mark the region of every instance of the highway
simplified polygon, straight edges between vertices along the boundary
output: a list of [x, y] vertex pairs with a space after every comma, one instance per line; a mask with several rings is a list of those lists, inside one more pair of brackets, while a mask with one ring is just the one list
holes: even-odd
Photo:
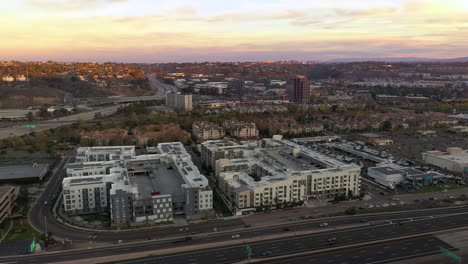
[[177, 88], [175, 86], [164, 83], [161, 81], [157, 79], [155, 74], [152, 74], [148, 76], [148, 78], [150, 86], [157, 91], [155, 95], [156, 97], [165, 98], [165, 94], [168, 92], [176, 92], [177, 90]]
[[310, 254], [293, 257], [289, 256], [281, 259], [258, 262], [256, 263], [287, 264], [299, 264], [308, 263], [312, 264], [335, 263], [360, 264], [392, 263], [396, 261], [400, 261], [428, 256], [438, 255], [440, 263], [450, 263], [449, 256], [441, 256], [440, 247], [450, 250], [454, 250], [450, 245], [433, 236], [423, 236], [420, 237], [392, 242], [341, 250], [318, 254]]
[[[185, 259], [190, 259], [189, 263], [193, 264], [200, 263], [228, 263], [241, 260], [245, 257], [245, 246], [241, 244], [247, 240], [267, 235], [283, 234], [290, 237], [282, 237], [274, 240], [249, 243], [255, 255], [259, 256], [263, 251], [271, 251], [274, 255], [290, 254], [296, 252], [307, 251], [328, 248], [327, 241], [332, 237], [336, 238], [337, 244], [340, 246], [378, 240], [415, 234], [428, 231], [465, 226], [468, 219], [468, 213], [465, 208], [460, 208], [459, 212], [453, 211], [449, 212], [444, 210], [439, 214], [432, 212], [432, 214], [424, 217], [406, 218], [410, 213], [402, 213], [394, 216], [392, 221], [380, 221], [369, 224], [361, 223], [359, 226], [341, 230], [321, 229], [316, 224], [308, 223], [294, 224], [278, 227], [249, 229], [245, 231], [231, 232], [201, 236], [193, 236], [191, 241], [181, 242], [180, 238], [161, 241], [147, 241], [139, 243], [124, 244], [107, 247], [57, 253], [41, 254], [30, 256], [19, 256], [7, 258], [0, 258], [0, 261], [6, 262], [14, 260], [24, 263], [46, 263], [78, 259], [85, 253], [87, 258], [94, 258], [155, 250], [200, 245], [211, 243], [219, 244], [238, 241], [239, 245], [235, 245], [191, 252], [182, 253], [141, 259], [129, 263], [139, 263], [143, 261], [147, 263], [185, 263], [180, 260]], [[302, 224], [304, 230], [314, 230], [323, 232], [295, 236]], [[232, 238], [232, 234], [240, 234], [238, 239]], [[367, 219], [363, 217], [357, 217], [357, 219]], [[405, 223], [403, 225], [395, 224], [401, 222]]]
[[[395, 238], [411, 235], [415, 235], [426, 232], [458, 227], [466, 226], [468, 219], [468, 212], [456, 215], [451, 215], [429, 218], [406, 222], [402, 225], [390, 223], [374, 226], [359, 227], [336, 231], [330, 231], [316, 234], [302, 235], [258, 242], [248, 243], [252, 250], [255, 258], [263, 258], [262, 253], [268, 251], [272, 253], [269, 257], [285, 255], [300, 252], [305, 252], [315, 250], [321, 250], [340, 246], [351, 245], [356, 245], [360, 243], [367, 243], [373, 241], [377, 242], [382, 239]], [[155, 263], [176, 264], [180, 263], [197, 264], [211, 263], [215, 264], [239, 262], [246, 259], [246, 254], [245, 243], [240, 245], [220, 247], [209, 249], [165, 255], [147, 257], [139, 259], [124, 261], [117, 261], [109, 263]], [[426, 244], [430, 243], [429, 251], [432, 251], [439, 246], [450, 248], [450, 246], [440, 241], [433, 241], [429, 239], [422, 238], [424, 243], [418, 245], [414, 244], [410, 251], [420, 250]], [[335, 257], [348, 260], [353, 258], [348, 255], [340, 254], [338, 250], [333, 251], [336, 255]], [[373, 258], [372, 255], [378, 255], [378, 249], [362, 255], [361, 258]], [[336, 244], [330, 246], [328, 241], [333, 238], [336, 239]], [[326, 263], [322, 259], [312, 263]], [[283, 263], [302, 263], [300, 262], [289, 262], [289, 260]], [[367, 263], [357, 261], [356, 263]]]
[[9, 127], [5, 127], [1, 129], [0, 135], [0, 139], [2, 139], [13, 136], [20, 136], [34, 132], [38, 132], [58, 127], [76, 122], [80, 120], [89, 120], [93, 119], [96, 113], [101, 113], [102, 116], [110, 115], [116, 112], [119, 106], [120, 105], [113, 105], [111, 106], [103, 107], [87, 112], [66, 116], [51, 120], [37, 121], [32, 121], [31, 124], [37, 126], [34, 128], [26, 128], [25, 124], [15, 125]]

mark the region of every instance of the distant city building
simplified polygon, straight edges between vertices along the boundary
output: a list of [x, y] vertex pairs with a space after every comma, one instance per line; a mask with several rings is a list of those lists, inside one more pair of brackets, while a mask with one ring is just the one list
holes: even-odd
[[218, 125], [211, 122], [194, 122], [192, 126], [192, 132], [193, 134], [196, 139], [201, 141], [213, 139], [219, 139], [224, 137], [225, 135], [225, 129], [222, 127]]
[[468, 173], [468, 151], [458, 147], [453, 147], [451, 148], [447, 148], [447, 152], [437, 151], [438, 150], [429, 151], [422, 153], [422, 160], [427, 163], [441, 168], [450, 171], [458, 173]]
[[15, 187], [11, 186], [0, 186], [0, 224], [2, 224], [4, 220], [11, 216], [12, 214], [12, 208], [13, 208], [16, 197]]
[[227, 120], [223, 122], [223, 126], [231, 137], [240, 138], [255, 138], [259, 136], [259, 131], [254, 123], [245, 122], [241, 121], [233, 120]]
[[111, 221], [113, 225], [120, 226], [129, 224], [133, 225], [157, 223], [172, 221], [174, 214], [182, 214], [191, 219], [213, 216], [212, 203], [212, 191], [205, 176], [200, 173], [181, 143], [175, 142], [173, 143], [161, 143], [155, 148], [148, 149], [149, 154], [137, 156], [134, 146], [96, 147], [79, 148], [77, 152], [76, 163], [67, 164], [67, 177], [62, 181], [64, 206], [65, 212], [70, 215], [76, 215], [101, 212], [110, 212]]
[[360, 134], [356, 137], [360, 140], [377, 146], [384, 146], [393, 144], [393, 140], [385, 138], [385, 137], [379, 134], [373, 133], [362, 133], [364, 134]]
[[174, 93], [172, 92], [166, 94], [166, 105], [172, 107], [176, 109], [185, 110], [191, 110], [193, 109], [192, 102], [192, 95], [184, 95], [179, 92]]
[[16, 79], [16, 81], [20, 82], [24, 82], [28, 80], [26, 76], [24, 75], [17, 75], [15, 79]]
[[234, 79], [228, 82], [228, 89], [231, 95], [231, 96], [235, 96], [241, 98], [245, 93], [245, 81], [240, 79]]
[[289, 100], [293, 102], [300, 103], [309, 103], [311, 95], [310, 81], [304, 76], [298, 76], [288, 81], [287, 85], [287, 89]]
[[298, 135], [316, 133], [322, 132], [324, 128], [322, 124], [318, 123], [298, 124], [297, 121], [292, 118], [273, 118], [269, 120], [269, 129], [271, 135], [275, 134], [279, 134], [286, 135], [284, 134], [294, 135]]
[[2, 79], [2, 81], [7, 82], [11, 82], [15, 81], [15, 78], [9, 75], [5, 76], [3, 76]]

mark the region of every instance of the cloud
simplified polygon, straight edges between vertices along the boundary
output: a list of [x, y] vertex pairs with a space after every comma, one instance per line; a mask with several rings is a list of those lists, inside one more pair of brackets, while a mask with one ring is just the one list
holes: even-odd
[[226, 21], [235, 22], [255, 21], [264, 20], [287, 20], [305, 16], [305, 12], [300, 10], [294, 10], [290, 9], [290, 10], [279, 11], [267, 13], [243, 12], [224, 13], [208, 18], [207, 22], [228, 22]]
[[111, 4], [124, 3], [129, 0], [22, 0], [27, 6], [31, 6], [39, 9], [51, 11], [63, 11], [68, 12], [86, 10], [94, 8], [100, 5]]
[[373, 8], [354, 10], [338, 9], [334, 9], [335, 12], [338, 16], [343, 17], [348, 17], [359, 18], [363, 17], [380, 16], [388, 15], [393, 13], [397, 11], [397, 9], [392, 7], [379, 7], [377, 8]]

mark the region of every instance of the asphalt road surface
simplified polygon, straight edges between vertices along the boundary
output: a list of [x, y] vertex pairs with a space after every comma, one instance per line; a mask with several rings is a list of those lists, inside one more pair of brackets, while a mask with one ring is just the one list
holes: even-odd
[[86, 112], [73, 115], [66, 116], [52, 120], [36, 121], [31, 122], [31, 125], [35, 125], [35, 128], [27, 128], [25, 124], [21, 124], [15, 125], [8, 127], [2, 128], [0, 132], [0, 139], [2, 139], [13, 136], [20, 136], [34, 132], [38, 132], [58, 127], [76, 122], [81, 119], [85, 120], [89, 120], [93, 119], [96, 113], [100, 113], [104, 116], [112, 114], [116, 112], [119, 106], [120, 105], [113, 105]]
[[[378, 264], [391, 263], [398, 261], [434, 255], [441, 255], [440, 247], [450, 250], [454, 250], [451, 246], [437, 238], [432, 236], [421, 237], [399, 241], [350, 249], [338, 250], [332, 252], [319, 254], [312, 254], [303, 256], [293, 257], [277, 260], [270, 260], [258, 263], [285, 264], [325, 264], [329, 263], [350, 264]], [[450, 263], [450, 258], [446, 256], [441, 259], [445, 264]]]
[[[271, 251], [273, 256], [277, 256], [294, 253], [329, 248], [328, 241], [333, 237], [336, 241], [335, 246], [341, 246], [380, 240], [387, 238], [394, 238], [426, 232], [465, 226], [468, 220], [468, 212], [416, 218], [411, 220], [400, 218], [393, 221], [380, 221], [369, 225], [340, 230], [328, 231], [302, 235], [291, 234], [291, 237], [278, 238], [273, 240], [249, 243], [256, 257], [266, 251]], [[295, 232], [291, 230], [273, 230], [266, 228], [257, 231], [253, 230], [235, 233], [216, 234], [211, 236], [201, 237], [194, 236], [192, 240], [177, 243], [180, 239], [159, 242], [151, 241], [136, 244], [116, 245], [112, 247], [88, 249], [87, 250], [52, 253], [44, 255], [40, 254], [7, 258], [0, 258], [1, 262], [18, 261], [25, 263], [48, 263], [83, 258], [83, 254], [88, 258], [93, 258], [127, 253], [147, 251], [158, 249], [204, 244], [210, 242], [218, 242], [239, 240], [241, 244], [243, 239], [255, 237], [265, 234], [274, 234], [280, 232]], [[120, 263], [186, 263], [190, 264], [219, 263], [229, 263], [245, 259], [245, 245], [240, 244], [197, 251], [139, 259], [132, 261], [116, 262]], [[232, 238], [232, 234], [239, 234], [239, 238]]]
[[[387, 238], [404, 236], [443, 229], [465, 226], [468, 220], [468, 213], [461, 213], [463, 214], [420, 219], [415, 221], [407, 221], [402, 225], [390, 223], [374, 226], [361, 227], [344, 230], [335, 231], [284, 238], [281, 238], [270, 241], [257, 242], [249, 244], [255, 256], [262, 256], [262, 252], [271, 251], [270, 257], [321, 249], [337, 246], [350, 245], [372, 241], [378, 241]], [[246, 245], [239, 245], [237, 246], [230, 246], [198, 251], [144, 258], [135, 260], [114, 262], [112, 263], [157, 263], [172, 264], [185, 263], [189, 264], [230, 263], [237, 261], [241, 261], [246, 259]], [[329, 246], [329, 239], [335, 239], [336, 244]], [[440, 245], [440, 241], [431, 245], [436, 246]], [[368, 255], [362, 255], [366, 258], [372, 258]], [[410, 249], [412, 250], [421, 249], [416, 247]], [[375, 255], [379, 251], [373, 251]], [[195, 239], [194, 241], [189, 243], [196, 243]], [[318, 263], [327, 263], [325, 262], [315, 262]], [[189, 260], [184, 263], [183, 260]]]
[[152, 74], [148, 76], [149, 84], [154, 88], [157, 90], [155, 96], [163, 98], [165, 98], [166, 91], [167, 92], [176, 92], [177, 90], [177, 88], [175, 86], [167, 84], [157, 79], [155, 74]]

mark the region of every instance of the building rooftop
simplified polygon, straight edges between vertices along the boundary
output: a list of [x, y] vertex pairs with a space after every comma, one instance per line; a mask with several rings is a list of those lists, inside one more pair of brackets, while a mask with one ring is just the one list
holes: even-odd
[[372, 169], [386, 175], [392, 175], [399, 174], [403, 173], [401, 171], [391, 167], [385, 166], [383, 167], [373, 167]]
[[228, 167], [232, 165], [236, 165], [259, 166], [267, 173], [260, 178], [258, 178], [245, 172], [232, 171], [220, 173], [220, 177], [225, 178], [231, 186], [239, 190], [253, 188], [258, 188], [275, 182], [293, 178], [307, 174], [319, 174], [350, 169], [360, 169], [356, 164], [346, 164], [340, 161], [336, 160], [287, 140], [282, 140], [264, 139], [264, 146], [248, 152], [245, 158], [225, 160], [220, 161], [220, 167]]
[[18, 179], [31, 178], [42, 178], [42, 177], [47, 169], [48, 168], [48, 164], [38, 164], [35, 166], [32, 165], [28, 166], [14, 166], [0, 167], [0, 180]]

